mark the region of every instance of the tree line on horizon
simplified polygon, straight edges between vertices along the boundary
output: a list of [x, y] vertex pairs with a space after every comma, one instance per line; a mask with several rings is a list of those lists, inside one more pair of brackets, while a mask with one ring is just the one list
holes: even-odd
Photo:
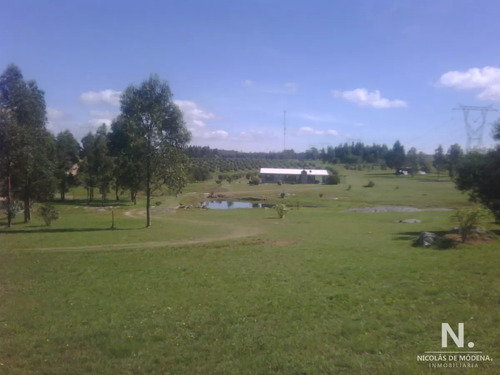
[[[93, 201], [97, 190], [103, 205], [112, 190], [118, 200], [121, 191], [129, 191], [131, 200], [136, 202], [138, 192], [145, 192], [147, 203], [147, 226], [151, 226], [150, 209], [151, 194], [162, 186], [179, 193], [188, 181], [201, 181], [210, 178], [214, 172], [227, 172], [272, 167], [313, 168], [317, 163], [343, 164], [347, 167], [363, 164], [369, 164], [396, 170], [406, 169], [414, 173], [418, 171], [430, 171], [432, 167], [439, 173], [447, 172], [456, 182], [458, 188], [470, 192], [472, 198], [480, 201], [497, 214], [500, 210], [500, 157], [496, 159], [499, 148], [484, 154], [473, 153], [465, 155], [458, 144], [452, 145], [445, 154], [441, 145], [430, 157], [412, 147], [406, 152], [404, 146], [397, 140], [391, 148], [384, 145], [366, 145], [360, 142], [343, 144], [319, 149], [313, 147], [303, 152], [288, 150], [281, 152], [243, 152], [213, 149], [209, 147], [189, 146], [190, 134], [186, 128], [181, 110], [174, 104], [168, 83], [153, 74], [139, 86], [131, 85], [124, 91], [121, 100], [121, 113], [112, 123], [110, 129], [103, 124], [94, 132], [90, 132], [78, 142], [68, 129], [53, 136], [46, 128], [47, 120], [44, 93], [33, 80], [25, 80], [19, 68], [11, 63], [0, 77], [0, 195], [4, 197], [8, 226], [17, 212], [24, 210], [24, 222], [30, 222], [33, 203], [51, 200], [58, 191], [62, 201], [71, 187], [81, 185], [86, 189], [88, 201]], [[494, 138], [500, 141], [500, 121], [494, 124]], [[493, 194], [488, 186], [496, 186]], [[487, 187], [477, 186], [477, 180]]]

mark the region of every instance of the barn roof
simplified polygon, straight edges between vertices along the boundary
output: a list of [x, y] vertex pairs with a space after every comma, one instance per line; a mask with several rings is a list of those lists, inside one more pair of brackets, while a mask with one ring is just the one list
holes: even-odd
[[314, 169], [296, 169], [276, 168], [261, 168], [260, 171], [261, 174], [267, 174], [290, 175], [301, 175], [302, 171], [306, 171], [307, 175], [316, 176], [328, 176], [328, 171], [323, 169], [322, 170]]

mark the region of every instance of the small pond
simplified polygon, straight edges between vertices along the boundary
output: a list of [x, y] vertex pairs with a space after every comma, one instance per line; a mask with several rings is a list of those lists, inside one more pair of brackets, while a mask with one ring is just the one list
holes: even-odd
[[252, 208], [257, 208], [272, 207], [273, 205], [268, 204], [256, 203], [252, 202], [230, 201], [206, 201], [203, 207], [210, 209], [218, 209], [225, 210], [229, 209]]

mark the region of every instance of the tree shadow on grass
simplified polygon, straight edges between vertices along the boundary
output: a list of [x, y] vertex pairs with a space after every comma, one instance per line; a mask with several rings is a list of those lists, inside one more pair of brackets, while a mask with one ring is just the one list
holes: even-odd
[[89, 207], [102, 208], [121, 207], [132, 206], [132, 202], [124, 200], [117, 201], [113, 200], [105, 200], [104, 204], [103, 206], [102, 201], [98, 200], [89, 201], [86, 199], [65, 199], [64, 201], [60, 200], [54, 200], [50, 202], [54, 204], [61, 206], [76, 206]]
[[109, 228], [56, 228], [58, 229], [44, 227], [39, 229], [27, 229], [23, 230], [1, 229], [0, 232], [1, 235], [16, 234], [26, 234], [49, 233], [67, 233], [90, 232], [118, 231], [123, 231], [138, 230], [143, 228], [113, 228], [115, 229]]

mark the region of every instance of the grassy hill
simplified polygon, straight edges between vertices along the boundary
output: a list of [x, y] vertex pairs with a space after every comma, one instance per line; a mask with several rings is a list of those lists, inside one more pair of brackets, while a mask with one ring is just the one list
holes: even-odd
[[[189, 185], [181, 197], [157, 196], [152, 228], [145, 230], [144, 203], [110, 202], [104, 207], [84, 204], [82, 191], [74, 190], [75, 200], [55, 204], [62, 217], [47, 228], [38, 218], [26, 225], [17, 220], [12, 228], [0, 228], [0, 374], [141, 374], [413, 374], [440, 373], [490, 374], [499, 373], [500, 345], [498, 327], [500, 243], [494, 240], [476, 242], [441, 251], [412, 246], [420, 231], [446, 231], [456, 225], [450, 218], [453, 212], [424, 209], [465, 207], [471, 205], [449, 180], [432, 175], [412, 177], [398, 176], [380, 171], [340, 171], [346, 182], [338, 185], [248, 185], [244, 179], [219, 185], [213, 180]], [[441, 324], [445, 321], [455, 328], [460, 321], [465, 324], [465, 339], [494, 361], [472, 361], [469, 368], [432, 368], [449, 362], [416, 360], [427, 351], [441, 351]], [[292, 210], [281, 220], [272, 208], [224, 210], [172, 209], [184, 201], [195, 201], [210, 193], [235, 201], [285, 202]], [[424, 210], [416, 212], [344, 212], [350, 208], [381, 206], [412, 206]], [[498, 225], [485, 224], [493, 235], [500, 235]], [[422, 222], [404, 225], [397, 221], [412, 218]], [[116, 229], [110, 231], [112, 211]], [[375, 186], [365, 187], [370, 180]]]

